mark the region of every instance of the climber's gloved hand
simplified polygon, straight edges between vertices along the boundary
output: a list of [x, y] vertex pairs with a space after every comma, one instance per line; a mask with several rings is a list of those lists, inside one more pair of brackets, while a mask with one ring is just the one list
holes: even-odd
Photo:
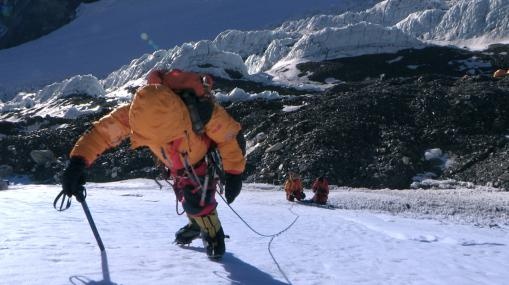
[[85, 200], [86, 194], [84, 186], [82, 186], [86, 183], [85, 170], [86, 164], [83, 158], [79, 157], [72, 157], [68, 165], [64, 171], [62, 177], [62, 187], [63, 191], [66, 195], [70, 197], [73, 195], [76, 197], [77, 201], [81, 202]]
[[240, 174], [238, 175], [226, 173], [225, 176], [225, 196], [228, 204], [231, 204], [239, 194], [241, 190], [242, 186], [242, 178]]

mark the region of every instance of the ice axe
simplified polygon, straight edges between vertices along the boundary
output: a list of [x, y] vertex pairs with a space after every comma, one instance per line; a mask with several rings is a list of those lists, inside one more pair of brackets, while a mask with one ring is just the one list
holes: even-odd
[[[76, 200], [81, 204], [86, 216], [88, 222], [92, 230], [93, 234], [100, 249], [104, 253], [105, 249], [102, 241], [91, 214], [85, 199], [86, 197], [86, 190], [83, 186], [79, 186], [82, 187], [82, 191], [79, 191], [80, 194], [76, 195]], [[53, 203], [54, 208], [58, 211], [64, 211], [68, 209], [71, 205], [71, 197], [67, 196], [67, 194], [62, 190], [56, 197]]]

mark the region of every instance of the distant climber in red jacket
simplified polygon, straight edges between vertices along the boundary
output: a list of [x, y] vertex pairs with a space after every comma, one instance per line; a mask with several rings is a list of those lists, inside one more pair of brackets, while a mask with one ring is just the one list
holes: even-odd
[[329, 191], [328, 181], [327, 180], [324, 176], [321, 176], [315, 180], [312, 186], [312, 190], [314, 194], [313, 199], [312, 197], [312, 202], [315, 203], [323, 205], [327, 203]]

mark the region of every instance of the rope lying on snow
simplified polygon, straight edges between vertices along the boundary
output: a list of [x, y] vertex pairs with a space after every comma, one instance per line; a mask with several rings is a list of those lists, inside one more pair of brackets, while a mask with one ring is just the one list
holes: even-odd
[[283, 276], [287, 282], [288, 284], [292, 284], [288, 277], [275, 257], [271, 250], [271, 246], [274, 239], [276, 237], [289, 230], [296, 222], [300, 216], [296, 214], [296, 213], [292, 211], [293, 205], [289, 208], [289, 210], [292, 214], [296, 216], [294, 220], [287, 227], [280, 231], [274, 234], [263, 234], [254, 229], [247, 221], [241, 217], [241, 215], [236, 212], [220, 193], [218, 190], [218, 193], [221, 198], [225, 203], [246, 226], [253, 232], [258, 235], [262, 237], [269, 237], [271, 238], [268, 245], [268, 251], [272, 259], [276, 265], [278, 269]]

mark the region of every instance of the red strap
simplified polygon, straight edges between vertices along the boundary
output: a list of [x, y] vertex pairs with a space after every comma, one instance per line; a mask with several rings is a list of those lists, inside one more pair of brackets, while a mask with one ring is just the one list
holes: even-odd
[[165, 73], [163, 77], [162, 84], [170, 88], [176, 92], [179, 92], [187, 90], [193, 90], [197, 96], [204, 96], [210, 93], [212, 89], [213, 82], [212, 78], [208, 75], [201, 75], [197, 73], [184, 71], [177, 69], [175, 69]]

